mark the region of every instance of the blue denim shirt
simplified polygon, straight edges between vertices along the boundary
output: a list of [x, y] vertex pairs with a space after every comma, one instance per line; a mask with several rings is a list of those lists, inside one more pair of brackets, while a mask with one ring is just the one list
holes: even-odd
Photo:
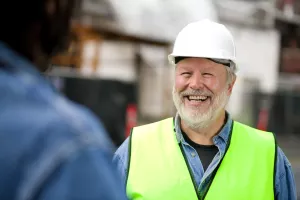
[[54, 90], [50, 83], [25, 59], [18, 55], [0, 41], [0, 159], [0, 200], [80, 200], [96, 199], [119, 200], [126, 199], [126, 195], [120, 178], [117, 174], [117, 170], [111, 162], [114, 148], [102, 126], [89, 111], [69, 101]]
[[[175, 120], [175, 128], [177, 141], [181, 144], [186, 155], [188, 163], [192, 170], [193, 176], [198, 187], [198, 191], [201, 197], [203, 196], [205, 190], [209, 183], [212, 176], [212, 173], [217, 166], [223, 156], [224, 156], [226, 147], [229, 137], [232, 123], [233, 123], [229, 116], [226, 123], [218, 135], [216, 135], [213, 139], [214, 144], [218, 147], [219, 151], [215, 156], [213, 160], [210, 164], [206, 171], [204, 171], [201, 161], [195, 149], [191, 146], [185, 141], [181, 131], [180, 124], [180, 118], [177, 113]], [[278, 152], [277, 157], [275, 190], [276, 194], [276, 200], [296, 200], [296, 190], [294, 176], [292, 170], [291, 165], [286, 157], [280, 148], [278, 146]], [[126, 184], [125, 182], [126, 176], [128, 172], [128, 141], [128, 137], [125, 142], [121, 145], [115, 153], [113, 161], [117, 166], [119, 171], [123, 178], [123, 183]]]

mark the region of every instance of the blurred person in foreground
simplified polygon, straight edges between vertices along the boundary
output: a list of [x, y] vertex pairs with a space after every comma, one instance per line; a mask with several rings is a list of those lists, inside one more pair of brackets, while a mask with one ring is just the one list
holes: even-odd
[[130, 138], [123, 143], [116, 152], [113, 161], [117, 165], [125, 183], [128, 197], [132, 199], [165, 200], [180, 199], [197, 200], [195, 199], [216, 200], [296, 200], [296, 195], [294, 179], [290, 163], [282, 151], [276, 144], [273, 134], [255, 129], [233, 120], [225, 109], [227, 103], [230, 97], [236, 78], [236, 64], [235, 47], [232, 35], [224, 25], [208, 20], [202, 20], [188, 25], [179, 33], [176, 39], [173, 52], [168, 58], [175, 66], [175, 79], [173, 93], [173, 98], [177, 111], [176, 117], [133, 128]]
[[126, 199], [126, 195], [116, 171], [111, 162], [114, 148], [105, 131], [89, 111], [67, 100], [54, 90], [50, 84], [41, 73], [47, 69], [49, 60], [54, 53], [62, 47], [69, 30], [71, 16], [75, 0], [12, 0], [8, 1], [1, 1], [0, 12], [1, 29], [0, 34], [0, 139], [0, 200], [81, 200], [95, 199], [118, 200]]

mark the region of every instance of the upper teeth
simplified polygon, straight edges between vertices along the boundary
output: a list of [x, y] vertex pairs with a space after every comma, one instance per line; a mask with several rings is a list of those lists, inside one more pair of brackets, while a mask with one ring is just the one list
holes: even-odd
[[207, 99], [207, 96], [189, 96], [189, 99], [196, 100], [203, 100]]

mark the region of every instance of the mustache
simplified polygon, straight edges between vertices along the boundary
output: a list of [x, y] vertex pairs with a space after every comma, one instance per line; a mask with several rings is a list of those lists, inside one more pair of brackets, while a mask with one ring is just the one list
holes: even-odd
[[212, 96], [212, 93], [207, 91], [200, 90], [196, 90], [188, 89], [190, 90], [186, 90], [178, 94], [182, 97], [187, 96]]

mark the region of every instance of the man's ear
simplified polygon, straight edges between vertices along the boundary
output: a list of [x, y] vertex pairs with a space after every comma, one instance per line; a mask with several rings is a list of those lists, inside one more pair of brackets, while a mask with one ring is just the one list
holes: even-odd
[[234, 76], [231, 83], [229, 84], [228, 89], [228, 94], [231, 94], [232, 92], [232, 90], [236, 80], [236, 76]]

